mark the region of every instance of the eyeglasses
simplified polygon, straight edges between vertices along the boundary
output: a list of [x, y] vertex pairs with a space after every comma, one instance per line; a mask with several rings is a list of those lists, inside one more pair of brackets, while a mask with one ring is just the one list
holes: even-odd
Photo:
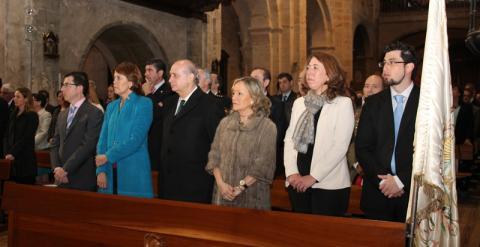
[[63, 83], [62, 86], [63, 87], [73, 86], [77, 86], [79, 84], [71, 83]]
[[401, 61], [382, 61], [384, 62], [379, 62], [378, 65], [379, 68], [382, 68], [386, 66], [384, 65], [392, 66], [396, 64], [406, 64], [409, 62]]

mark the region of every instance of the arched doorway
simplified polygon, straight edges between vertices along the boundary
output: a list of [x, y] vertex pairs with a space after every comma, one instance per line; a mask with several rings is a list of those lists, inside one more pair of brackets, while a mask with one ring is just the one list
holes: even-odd
[[[473, 55], [466, 47], [464, 42], [467, 29], [453, 28], [448, 29], [449, 45], [449, 55], [451, 76], [452, 82], [462, 86], [469, 82], [476, 82], [480, 81], [480, 58]], [[419, 62], [415, 81], [420, 82], [422, 69], [425, 43], [426, 31], [425, 30], [410, 34], [409, 34], [399, 39], [399, 40], [413, 46], [416, 50]]]
[[314, 52], [319, 51], [330, 53], [334, 50], [332, 39], [333, 39], [331, 31], [332, 30], [330, 16], [327, 5], [324, 0], [307, 0], [307, 54], [310, 54]]
[[95, 81], [97, 85], [97, 92], [100, 98], [105, 98], [107, 86], [112, 82], [112, 69], [119, 63], [125, 61], [136, 63], [143, 70], [145, 62], [152, 58], [161, 58], [168, 64], [165, 54], [152, 34], [147, 30], [141, 26], [134, 24], [112, 24], [99, 31], [97, 36], [93, 40], [89, 46], [83, 58], [80, 66], [82, 70], [88, 73], [90, 79]]
[[221, 68], [220, 74], [223, 76], [221, 84], [223, 88], [221, 90], [223, 94], [228, 94], [233, 80], [240, 77], [245, 74], [244, 61], [242, 53], [243, 46], [241, 36], [240, 38], [241, 33], [238, 15], [232, 5], [222, 5], [222, 25], [221, 29], [222, 37], [222, 51], [221, 61], [223, 65]]
[[367, 66], [368, 60], [367, 62], [367, 57], [369, 53], [368, 51], [369, 39], [367, 31], [365, 27], [359, 24], [356, 29], [354, 34], [353, 53], [353, 74], [352, 83], [350, 83], [350, 87], [356, 91], [362, 89], [364, 81], [368, 75]]

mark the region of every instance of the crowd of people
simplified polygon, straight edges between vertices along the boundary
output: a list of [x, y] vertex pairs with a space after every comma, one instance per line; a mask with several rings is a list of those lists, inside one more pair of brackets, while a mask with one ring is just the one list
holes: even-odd
[[[235, 79], [232, 84], [231, 98], [221, 93], [218, 75], [197, 67], [191, 60], [177, 60], [168, 71], [164, 60], [154, 59], [146, 62], [144, 76], [136, 64], [124, 61], [115, 67], [112, 84], [108, 86], [106, 99], [100, 100], [97, 95], [95, 82], [90, 80], [85, 72], [71, 72], [64, 76], [61, 90], [56, 93], [58, 106], [49, 105], [48, 91], [43, 90], [33, 94], [26, 88], [13, 89], [7, 82], [1, 89], [0, 110], [4, 158], [13, 161], [12, 180], [19, 183], [34, 184], [37, 176], [48, 171], [37, 170], [35, 150], [49, 150], [55, 183], [63, 188], [148, 198], [154, 197], [151, 172], [158, 171], [158, 197], [164, 199], [268, 210], [271, 208], [270, 188], [274, 177], [284, 177], [293, 211], [303, 213], [342, 216], [347, 212], [351, 184], [359, 177], [362, 188], [361, 207], [367, 218], [394, 221], [405, 221], [411, 178], [416, 111], [418, 106], [420, 87], [413, 80], [419, 63], [412, 47], [397, 41], [387, 46], [379, 66], [381, 74], [368, 76], [361, 93], [347, 88], [345, 73], [335, 57], [325, 53], [315, 52], [306, 59], [304, 69], [295, 80], [289, 73], [280, 73], [276, 78], [279, 94], [271, 96], [268, 92], [273, 78], [267, 68], [252, 68], [250, 75]], [[469, 83], [462, 91], [456, 83], [453, 87], [454, 104], [452, 110], [455, 115], [457, 144], [475, 146], [478, 151], [480, 94]], [[294, 83], [298, 83], [299, 93], [292, 92]]]

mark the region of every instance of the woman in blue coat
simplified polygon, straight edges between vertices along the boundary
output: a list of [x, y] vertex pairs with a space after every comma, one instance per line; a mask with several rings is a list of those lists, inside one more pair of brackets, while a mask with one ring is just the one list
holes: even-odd
[[151, 169], [148, 151], [147, 139], [148, 133], [152, 120], [153, 107], [150, 99], [142, 95], [140, 83], [142, 77], [140, 70], [137, 65], [127, 62], [123, 62], [116, 66], [114, 73], [114, 89], [119, 98], [108, 105], [105, 116], [97, 147], [96, 166], [97, 164], [97, 184], [101, 193], [115, 194], [131, 196], [153, 198], [153, 193], [151, 175]]

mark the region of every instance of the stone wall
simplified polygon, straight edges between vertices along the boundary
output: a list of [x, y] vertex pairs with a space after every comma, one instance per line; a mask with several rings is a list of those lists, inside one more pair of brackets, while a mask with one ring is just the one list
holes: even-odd
[[[31, 86], [32, 90], [49, 89], [51, 93], [58, 89], [59, 77], [70, 71], [83, 69], [87, 55], [98, 37], [108, 29], [118, 26], [130, 26], [138, 32], [145, 31], [147, 36], [158, 44], [148, 44], [153, 56], [164, 57], [169, 64], [178, 59], [185, 58], [190, 58], [201, 66], [206, 66], [210, 63], [209, 59], [219, 55], [219, 51], [212, 51], [206, 48], [214, 42], [209, 40], [207, 29], [207, 23], [197, 19], [181, 17], [116, 0], [81, 0], [2, 0], [0, 5], [0, 76], [4, 82], [12, 82], [16, 88], [18, 85]], [[43, 33], [52, 31], [59, 37], [58, 58], [51, 58], [43, 55]], [[33, 33], [25, 32], [25, 26], [30, 24], [34, 27]], [[33, 15], [26, 15], [27, 8], [33, 8]], [[145, 61], [133, 61], [141, 64]]]

